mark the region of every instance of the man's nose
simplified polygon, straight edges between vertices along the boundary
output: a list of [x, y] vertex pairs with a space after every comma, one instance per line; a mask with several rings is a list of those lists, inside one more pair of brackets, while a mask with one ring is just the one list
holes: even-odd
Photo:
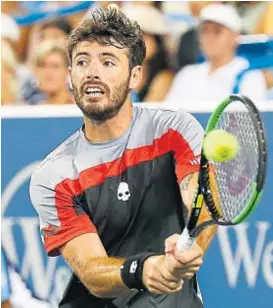
[[87, 74], [86, 78], [89, 79], [100, 80], [100, 75], [98, 66], [94, 64], [90, 64]]

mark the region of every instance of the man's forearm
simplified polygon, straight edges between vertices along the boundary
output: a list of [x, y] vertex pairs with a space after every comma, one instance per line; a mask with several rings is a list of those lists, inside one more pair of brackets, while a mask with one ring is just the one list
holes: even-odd
[[103, 257], [97, 257], [95, 258], [91, 258], [86, 262], [84, 264], [80, 264], [79, 260], [70, 260], [70, 266], [78, 271], [76, 273], [82, 282], [90, 291], [95, 296], [108, 298], [126, 295], [130, 292], [128, 288], [124, 285], [121, 277], [120, 270], [121, 267], [124, 262], [124, 259], [113, 258]]
[[[181, 193], [184, 203], [188, 211], [188, 220], [191, 211], [193, 198], [194, 194], [196, 190], [198, 178], [198, 173], [188, 175], [186, 178], [184, 178], [180, 185]], [[216, 232], [217, 228], [218, 227], [214, 225], [214, 226], [209, 227], [201, 232], [197, 239], [197, 242], [199, 245], [203, 250], [205, 252], [209, 246]], [[211, 217], [207, 209], [205, 204], [203, 204], [200, 215], [198, 220], [198, 224], [211, 219]]]

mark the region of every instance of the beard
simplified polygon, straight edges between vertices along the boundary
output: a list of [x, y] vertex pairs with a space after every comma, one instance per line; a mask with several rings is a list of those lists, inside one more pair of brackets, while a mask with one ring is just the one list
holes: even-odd
[[78, 91], [74, 84], [72, 84], [74, 99], [77, 105], [81, 110], [83, 112], [84, 116], [93, 121], [99, 122], [103, 122], [116, 116], [121, 108], [123, 106], [130, 91], [129, 87], [129, 83], [130, 77], [126, 81], [113, 88], [112, 91], [110, 89], [105, 83], [96, 81], [88, 81], [94, 85], [102, 86], [105, 91], [102, 99], [98, 98], [93, 98], [91, 97], [86, 99], [84, 93], [82, 86]]

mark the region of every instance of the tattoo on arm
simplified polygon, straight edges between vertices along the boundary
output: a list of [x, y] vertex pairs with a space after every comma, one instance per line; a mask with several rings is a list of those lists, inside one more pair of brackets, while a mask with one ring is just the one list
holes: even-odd
[[195, 190], [196, 190], [197, 179], [198, 177], [198, 173], [192, 173], [187, 176], [181, 181], [180, 186], [181, 195], [183, 200], [183, 202], [187, 209], [188, 213], [190, 213], [192, 204], [192, 202]]
[[192, 178], [193, 178], [194, 174], [190, 174], [184, 178], [180, 184], [180, 189], [183, 191], [188, 190], [189, 186], [190, 183]]

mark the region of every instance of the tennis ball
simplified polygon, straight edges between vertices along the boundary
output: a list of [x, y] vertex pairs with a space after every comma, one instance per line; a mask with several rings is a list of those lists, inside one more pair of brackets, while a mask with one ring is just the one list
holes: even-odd
[[210, 132], [209, 132], [204, 139], [203, 143], [203, 147], [204, 153], [207, 158], [212, 160], [216, 162], [225, 162], [230, 160], [234, 158], [238, 152], [239, 148], [239, 143], [236, 137], [232, 134], [226, 131], [222, 130], [214, 130]]

